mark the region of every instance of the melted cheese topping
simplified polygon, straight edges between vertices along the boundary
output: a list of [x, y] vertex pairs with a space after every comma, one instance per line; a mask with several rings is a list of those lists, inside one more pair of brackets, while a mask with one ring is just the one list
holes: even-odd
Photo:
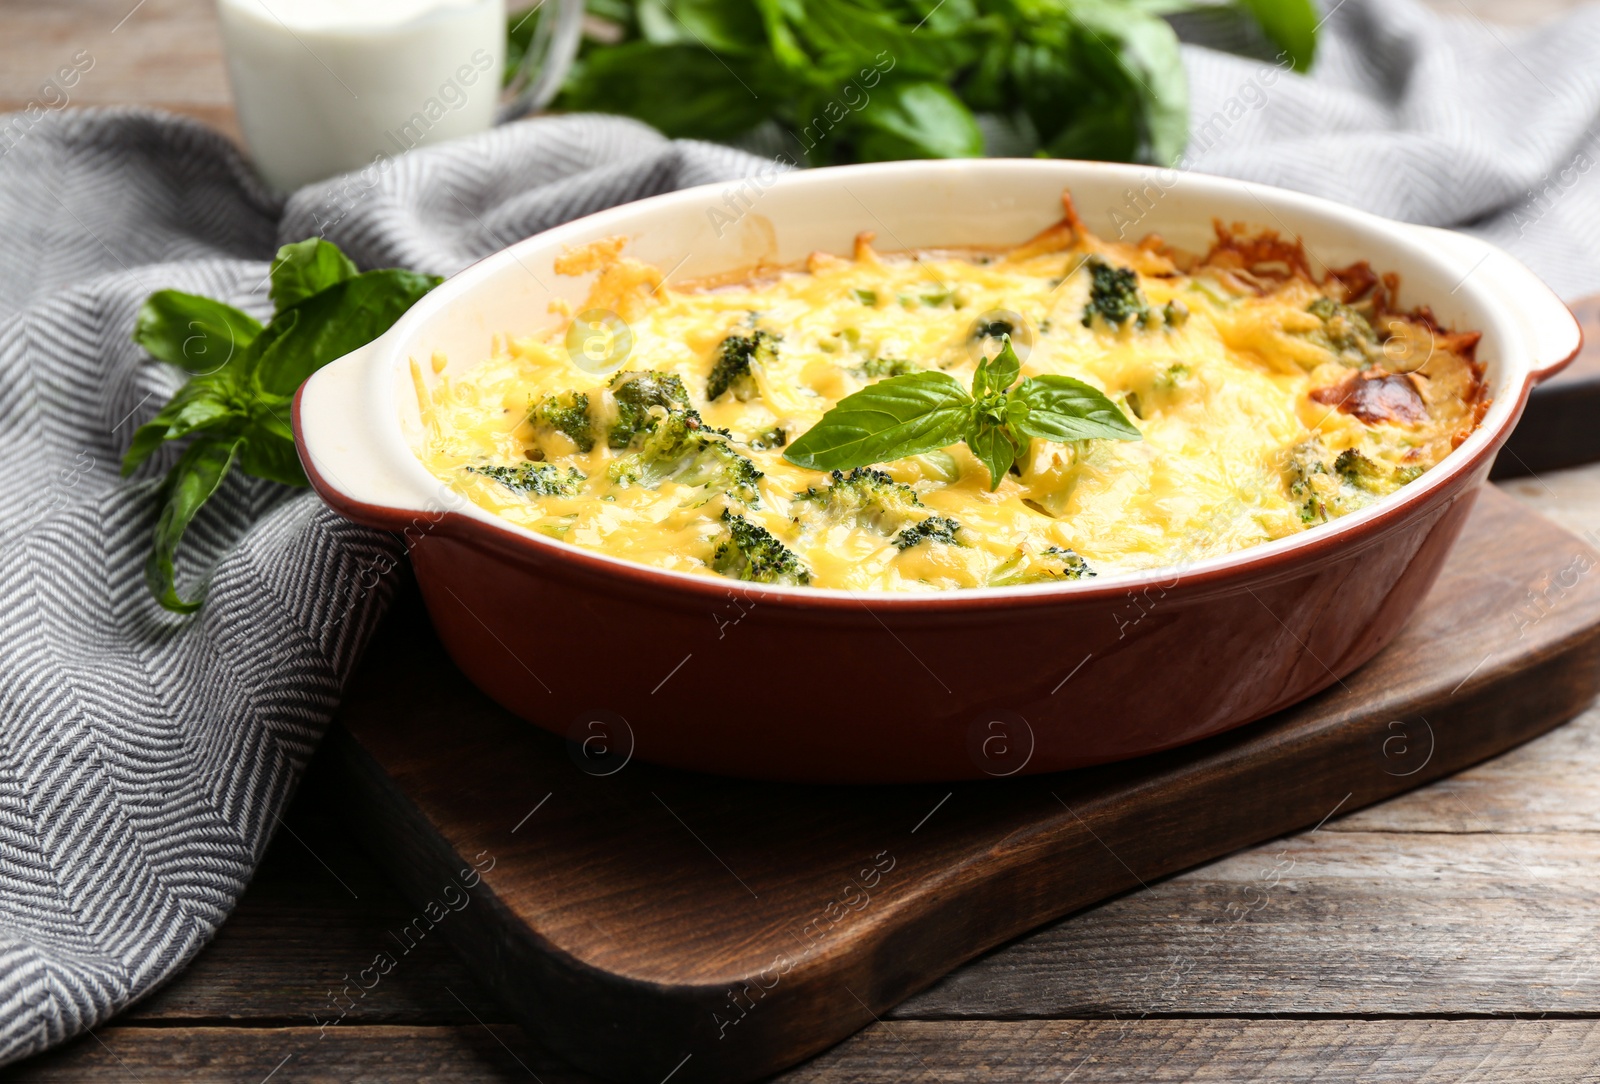
[[[572, 544], [659, 568], [715, 576], [716, 550], [729, 539], [725, 509], [770, 532], [799, 560], [813, 586], [869, 591], [931, 590], [1062, 578], [1061, 550], [1077, 554], [1098, 574], [1190, 563], [1309, 529], [1391, 492], [1443, 458], [1483, 416], [1482, 379], [1471, 354], [1477, 336], [1441, 332], [1425, 314], [1396, 315], [1385, 308], [1392, 291], [1367, 272], [1366, 297], [1353, 297], [1352, 274], [1317, 281], [1278, 260], [1243, 256], [1221, 228], [1219, 246], [1201, 261], [1148, 240], [1139, 246], [1102, 243], [1076, 222], [1069, 220], [1009, 253], [879, 256], [864, 236], [851, 259], [816, 253], [802, 269], [765, 274], [739, 283], [677, 289], [663, 285], [659, 270], [624, 257], [620, 238], [568, 253], [558, 271], [599, 274], [585, 310], [613, 313], [602, 326], [497, 341], [493, 354], [463, 376], [420, 391], [427, 434], [419, 454], [432, 473], [506, 520]], [[1059, 373], [1085, 381], [1111, 396], [1142, 434], [1142, 441], [1032, 442], [1016, 469], [992, 492], [987, 470], [963, 444], [879, 467], [914, 490], [925, 511], [960, 523], [957, 539], [901, 546], [881, 524], [819, 521], [796, 496], [829, 485], [829, 476], [786, 462], [772, 430], [793, 441], [843, 397], [868, 385], [895, 362], [947, 372], [967, 387], [997, 319], [1012, 325], [1024, 376]], [[632, 340], [620, 370], [676, 374], [705, 424], [731, 434], [724, 443], [761, 472], [749, 499], [683, 480], [639, 481], [616, 470], [628, 450], [609, 448], [604, 433], [618, 413], [609, 372], [590, 373], [614, 332]], [[1093, 278], [1091, 256], [1113, 268], [1133, 268], [1150, 317], [1117, 325], [1096, 314], [1085, 323]], [[776, 345], [752, 367], [753, 385], [706, 400], [707, 381], [724, 340], [760, 331]], [[542, 399], [584, 392], [597, 438], [588, 451], [532, 417]], [[572, 492], [540, 496], [505, 480], [535, 460], [554, 469]]]

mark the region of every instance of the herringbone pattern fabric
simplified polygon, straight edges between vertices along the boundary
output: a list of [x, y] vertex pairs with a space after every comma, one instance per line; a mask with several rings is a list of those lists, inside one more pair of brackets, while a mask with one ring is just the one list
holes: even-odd
[[182, 583], [211, 571], [209, 602], [195, 618], [167, 614], [152, 601], [142, 579], [161, 479], [179, 449], [169, 449], [126, 481], [117, 468], [133, 432], [179, 385], [181, 373], [145, 358], [129, 338], [136, 308], [152, 290], [171, 287], [225, 299], [263, 318], [270, 312], [264, 275], [276, 243], [324, 232], [366, 267], [403, 265], [447, 274], [534, 231], [619, 201], [753, 171], [761, 160], [725, 148], [671, 142], [632, 121], [590, 118], [529, 122], [395, 162], [378, 187], [330, 212], [328, 189], [301, 193], [286, 208], [259, 188], [229, 144], [192, 123], [137, 110], [67, 113], [38, 124], [0, 163], [0, 361], [0, 569], [0, 1061], [27, 1055], [97, 1024], [177, 971], [228, 916], [276, 826], [278, 814], [331, 716], [344, 680], [389, 596], [389, 582], [369, 594], [349, 587], [400, 554], [394, 539], [336, 518], [313, 495], [234, 474], [188, 532]]
[[1600, 292], [1600, 66], [1600, 5], [1591, 5], [1555, 22], [1523, 31], [1489, 27], [1458, 6], [1459, 17], [1443, 18], [1407, 0], [1319, 0], [1329, 12], [1313, 77], [1262, 77], [1268, 69], [1242, 58], [1188, 46], [1184, 53], [1191, 86], [1191, 135], [1186, 164], [1196, 170], [1290, 188], [1354, 205], [1387, 217], [1464, 230], [1513, 252], [1565, 298]]
[[[97, 1024], [173, 975], [225, 920], [252, 871], [388, 595], [348, 590], [381, 559], [398, 555], [393, 539], [340, 521], [309, 495], [234, 475], [189, 531], [183, 580], [211, 574], [210, 602], [193, 618], [170, 616], [151, 601], [140, 575], [170, 449], [125, 481], [116, 468], [130, 437], [179, 383], [173, 370], [145, 359], [127, 338], [140, 300], [163, 286], [211, 294], [264, 317], [266, 264], [277, 243], [323, 233], [367, 267], [399, 265], [446, 275], [524, 236], [590, 211], [677, 187], [753, 174], [764, 161], [723, 147], [669, 141], [633, 122], [584, 116], [531, 121], [414, 153], [279, 201], [263, 190], [227, 142], [193, 123], [133, 109], [0, 119], [12, 138], [0, 146], [0, 534], [0, 1061], [21, 1057]], [[1513, 250], [1568, 296], [1600, 289], [1600, 199], [1589, 141], [1600, 118], [1600, 11], [1515, 38], [1460, 19], [1449, 25], [1402, 0], [1343, 0], [1329, 18], [1317, 75], [1264, 77], [1264, 64], [1187, 46], [1196, 137], [1188, 155], [1194, 168], [1310, 190], [1397, 217], [1463, 225]]]

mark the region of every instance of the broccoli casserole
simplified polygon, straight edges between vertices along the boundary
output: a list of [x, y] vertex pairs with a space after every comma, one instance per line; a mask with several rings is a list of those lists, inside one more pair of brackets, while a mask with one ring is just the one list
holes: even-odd
[[506, 520], [570, 544], [660, 568], [742, 580], [868, 591], [930, 590], [1054, 582], [1192, 562], [1305, 531], [1370, 504], [1421, 476], [1470, 434], [1488, 409], [1475, 332], [1443, 329], [1426, 309], [1400, 310], [1397, 280], [1361, 264], [1319, 272], [1297, 241], [1219, 223], [1209, 252], [1181, 252], [1152, 235], [1135, 244], [1103, 241], [1085, 229], [1065, 196], [1065, 219], [1011, 250], [879, 254], [863, 233], [849, 256], [814, 253], [802, 268], [762, 269], [736, 280], [667, 285], [660, 270], [624, 255], [625, 238], [596, 242], [563, 255], [558, 273], [596, 276], [585, 306], [543, 335], [496, 338], [490, 358], [429, 387], [412, 360], [425, 434], [418, 452], [431, 473]]

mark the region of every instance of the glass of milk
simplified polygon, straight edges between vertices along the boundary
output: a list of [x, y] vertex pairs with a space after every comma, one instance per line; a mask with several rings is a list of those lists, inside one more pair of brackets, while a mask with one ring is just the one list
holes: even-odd
[[506, 0], [217, 0], [239, 125], [256, 166], [271, 186], [283, 192], [341, 173], [361, 169], [415, 147], [488, 129], [499, 112], [513, 114], [543, 107], [555, 94], [577, 50], [584, 0], [542, 0], [555, 9], [532, 17], [544, 19], [518, 81], [524, 88], [514, 103], [502, 110], [501, 80], [506, 48]]

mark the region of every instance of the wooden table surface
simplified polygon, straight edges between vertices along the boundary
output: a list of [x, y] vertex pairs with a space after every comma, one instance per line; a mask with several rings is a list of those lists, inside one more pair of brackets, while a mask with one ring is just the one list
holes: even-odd
[[[782, 1078], [794, 1082], [959, 1080], [1588, 1081], [1600, 1079], [1600, 752], [1600, 709], [1502, 758], [1396, 800], [1188, 872], [1036, 932], [964, 967], [860, 1034]], [[184, 974], [113, 1023], [11, 1071], [14, 1081], [573, 1081], [586, 1079], [529, 1042], [441, 941], [421, 944], [335, 1027], [318, 1028], [333, 990], [385, 948], [413, 912], [345, 834], [326, 792], [337, 782], [314, 769], [235, 914]], [[145, 103], [191, 114], [236, 136], [213, 9], [205, 0], [0, 0], [0, 111], [26, 104], [49, 73], [86, 48], [96, 63], [74, 91], [73, 105]], [[1600, 466], [1509, 482], [1504, 488], [1578, 532], [1600, 531]], [[1438, 7], [1507, 23], [1532, 21], [1571, 6], [1571, 0], [1439, 0]], [[1218, 916], [1226, 917], [1227, 941], [1219, 953], [1213, 938]]]

